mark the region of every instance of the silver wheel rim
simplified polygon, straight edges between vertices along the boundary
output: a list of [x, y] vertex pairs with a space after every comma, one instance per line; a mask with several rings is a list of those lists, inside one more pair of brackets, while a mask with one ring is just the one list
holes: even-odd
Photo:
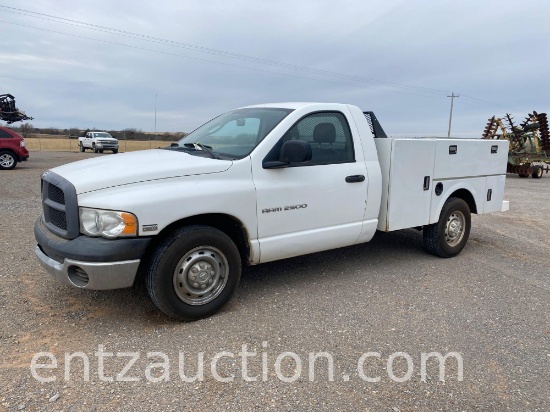
[[227, 283], [229, 266], [226, 257], [216, 248], [209, 246], [201, 246], [191, 250], [182, 257], [176, 266], [173, 277], [173, 287], [179, 299], [188, 304], [193, 305], [203, 305], [208, 303], [215, 299], [222, 291]]
[[446, 223], [445, 232], [445, 239], [448, 245], [452, 247], [456, 246], [460, 243], [464, 236], [465, 221], [465, 217], [463, 213], [459, 211], [454, 211], [448, 218]]
[[4, 154], [0, 156], [0, 165], [3, 167], [8, 168], [14, 165], [14, 158], [12, 155], [8, 154]]

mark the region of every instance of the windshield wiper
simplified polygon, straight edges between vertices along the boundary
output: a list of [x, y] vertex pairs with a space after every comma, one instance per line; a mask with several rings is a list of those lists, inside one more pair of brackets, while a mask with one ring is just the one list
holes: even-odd
[[197, 147], [211, 155], [211, 157], [215, 159], [219, 159], [219, 156], [215, 155], [212, 151], [212, 147], [210, 146], [205, 145], [198, 142], [196, 143], [185, 143], [184, 146], [186, 147], [190, 147], [195, 148]]

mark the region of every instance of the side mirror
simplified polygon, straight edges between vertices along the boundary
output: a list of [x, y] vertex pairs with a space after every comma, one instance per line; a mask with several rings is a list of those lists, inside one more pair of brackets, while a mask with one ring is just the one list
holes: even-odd
[[173, 141], [170, 145], [170, 147], [179, 147], [179, 144], [174, 142]]
[[291, 140], [284, 143], [281, 149], [279, 160], [283, 162], [294, 163], [300, 163], [310, 161], [312, 157], [312, 149], [310, 143], [305, 141], [299, 140]]
[[278, 161], [269, 161], [263, 163], [263, 169], [288, 167], [293, 164], [306, 162], [311, 160], [312, 156], [312, 151], [311, 146], [308, 142], [299, 140], [291, 140], [284, 143], [281, 149]]

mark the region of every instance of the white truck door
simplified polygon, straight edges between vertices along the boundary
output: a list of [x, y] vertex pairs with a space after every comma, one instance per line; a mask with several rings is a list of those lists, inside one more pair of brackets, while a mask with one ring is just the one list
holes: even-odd
[[[352, 132], [356, 130], [349, 113], [332, 111], [312, 113], [306, 116], [293, 125], [275, 145], [265, 159], [253, 159], [253, 178], [257, 195], [258, 238], [260, 246], [260, 261], [265, 262], [350, 245], [356, 242], [361, 231], [367, 197], [368, 179], [360, 139], [353, 139]], [[298, 166], [275, 169], [263, 169], [261, 160], [277, 160], [282, 144], [291, 139], [308, 141], [311, 145], [313, 154], [311, 162]]]

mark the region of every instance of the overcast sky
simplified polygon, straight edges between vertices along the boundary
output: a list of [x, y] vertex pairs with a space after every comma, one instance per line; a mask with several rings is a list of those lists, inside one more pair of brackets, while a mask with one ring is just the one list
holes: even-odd
[[451, 91], [461, 95], [455, 100], [452, 135], [479, 137], [489, 117], [510, 112], [520, 121], [529, 111], [548, 112], [550, 105], [550, 1], [375, 0], [349, 1], [273, 1], [231, 0], [227, 1], [55, 0], [0, 0], [0, 93], [14, 94], [18, 107], [35, 118], [31, 124], [41, 127], [117, 129], [132, 128], [154, 131], [156, 94], [157, 131], [190, 131], [222, 112], [250, 104], [286, 101], [318, 101], [356, 104], [364, 110], [373, 110], [389, 135], [447, 136]]

